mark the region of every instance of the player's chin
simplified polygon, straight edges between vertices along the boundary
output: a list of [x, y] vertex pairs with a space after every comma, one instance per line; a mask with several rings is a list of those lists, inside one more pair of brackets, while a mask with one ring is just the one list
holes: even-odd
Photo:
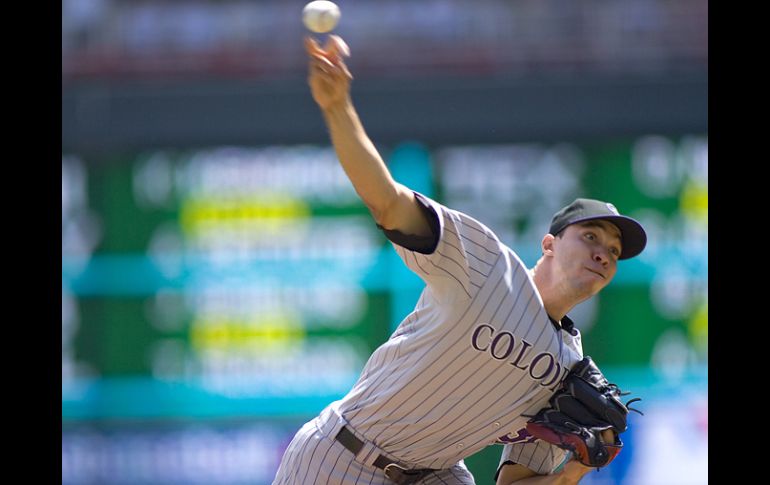
[[584, 279], [583, 283], [584, 283], [583, 287], [588, 298], [592, 297], [599, 293], [602, 289], [606, 287], [608, 283], [608, 280], [600, 279], [592, 277]]
[[586, 275], [585, 282], [587, 286], [591, 287], [593, 295], [597, 293], [609, 284], [613, 276], [604, 275], [591, 271], [586, 271]]
[[609, 281], [610, 280], [602, 280], [602, 281], [595, 283], [593, 289], [594, 295], [598, 293], [608, 285]]

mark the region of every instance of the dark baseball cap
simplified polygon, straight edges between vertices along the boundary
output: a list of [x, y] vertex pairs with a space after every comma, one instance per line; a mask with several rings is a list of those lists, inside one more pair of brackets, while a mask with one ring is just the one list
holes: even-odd
[[599, 219], [609, 221], [619, 228], [621, 235], [622, 250], [619, 259], [627, 259], [635, 256], [642, 252], [646, 245], [647, 239], [646, 233], [640, 223], [629, 217], [621, 215], [613, 204], [593, 199], [578, 198], [572, 203], [558, 211], [553, 217], [549, 231], [550, 234], [556, 235], [568, 226], [576, 223]]

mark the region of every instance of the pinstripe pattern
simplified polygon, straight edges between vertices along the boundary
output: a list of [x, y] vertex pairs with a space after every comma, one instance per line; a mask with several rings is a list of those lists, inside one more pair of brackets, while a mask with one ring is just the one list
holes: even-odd
[[[444, 469], [427, 481], [431, 483], [473, 483], [460, 461], [493, 443], [505, 444], [500, 462], [511, 460], [540, 473], [550, 473], [565, 459], [565, 452], [544, 442], [532, 441], [523, 433], [528, 416], [543, 407], [569, 368], [582, 358], [581, 338], [556, 329], [550, 322], [530, 274], [518, 256], [480, 222], [417, 194], [433, 208], [439, 218], [440, 234], [437, 249], [429, 256], [392, 244], [403, 262], [427, 283], [413, 311], [406, 316], [389, 340], [372, 354], [359, 379], [347, 396], [332, 405], [354, 431], [385, 453], [414, 468]], [[333, 440], [323, 445], [302, 428], [283, 459], [307, 473], [299, 479], [311, 479], [325, 466], [334, 474], [343, 465], [350, 468], [328, 483], [380, 483], [379, 471], [345, 458]]]
[[[335, 424], [326, 419], [335, 419], [330, 406], [322, 412], [322, 416], [307, 423], [298, 431], [285, 452], [274, 481], [273, 485], [389, 485], [393, 484], [380, 469], [362, 463], [356, 459], [351, 452], [333, 438], [339, 428], [339, 423]], [[424, 484], [475, 485], [472, 475], [462, 461], [448, 468], [431, 473], [419, 483]], [[325, 427], [319, 423], [324, 421], [332, 425]], [[368, 454], [377, 453], [376, 449]]]

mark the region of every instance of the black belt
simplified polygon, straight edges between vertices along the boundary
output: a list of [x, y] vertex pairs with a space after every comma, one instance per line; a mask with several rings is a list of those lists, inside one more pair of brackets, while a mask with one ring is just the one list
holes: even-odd
[[[407, 469], [394, 462], [383, 455], [379, 455], [373, 463], [374, 466], [384, 470], [386, 476], [397, 483], [403, 485], [413, 483], [422, 479], [432, 472], [437, 471], [433, 469]], [[360, 440], [344, 425], [338, 433], [335, 438], [339, 442], [356, 456], [364, 446], [364, 442]]]

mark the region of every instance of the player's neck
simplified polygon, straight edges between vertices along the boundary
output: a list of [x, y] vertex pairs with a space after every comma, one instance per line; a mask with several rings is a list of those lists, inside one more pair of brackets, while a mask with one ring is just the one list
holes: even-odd
[[578, 303], [560, 282], [557, 278], [552, 277], [547, 268], [546, 269], [539, 262], [535, 267], [529, 270], [534, 282], [536, 288], [542, 299], [544, 308], [549, 317], [558, 322]]

